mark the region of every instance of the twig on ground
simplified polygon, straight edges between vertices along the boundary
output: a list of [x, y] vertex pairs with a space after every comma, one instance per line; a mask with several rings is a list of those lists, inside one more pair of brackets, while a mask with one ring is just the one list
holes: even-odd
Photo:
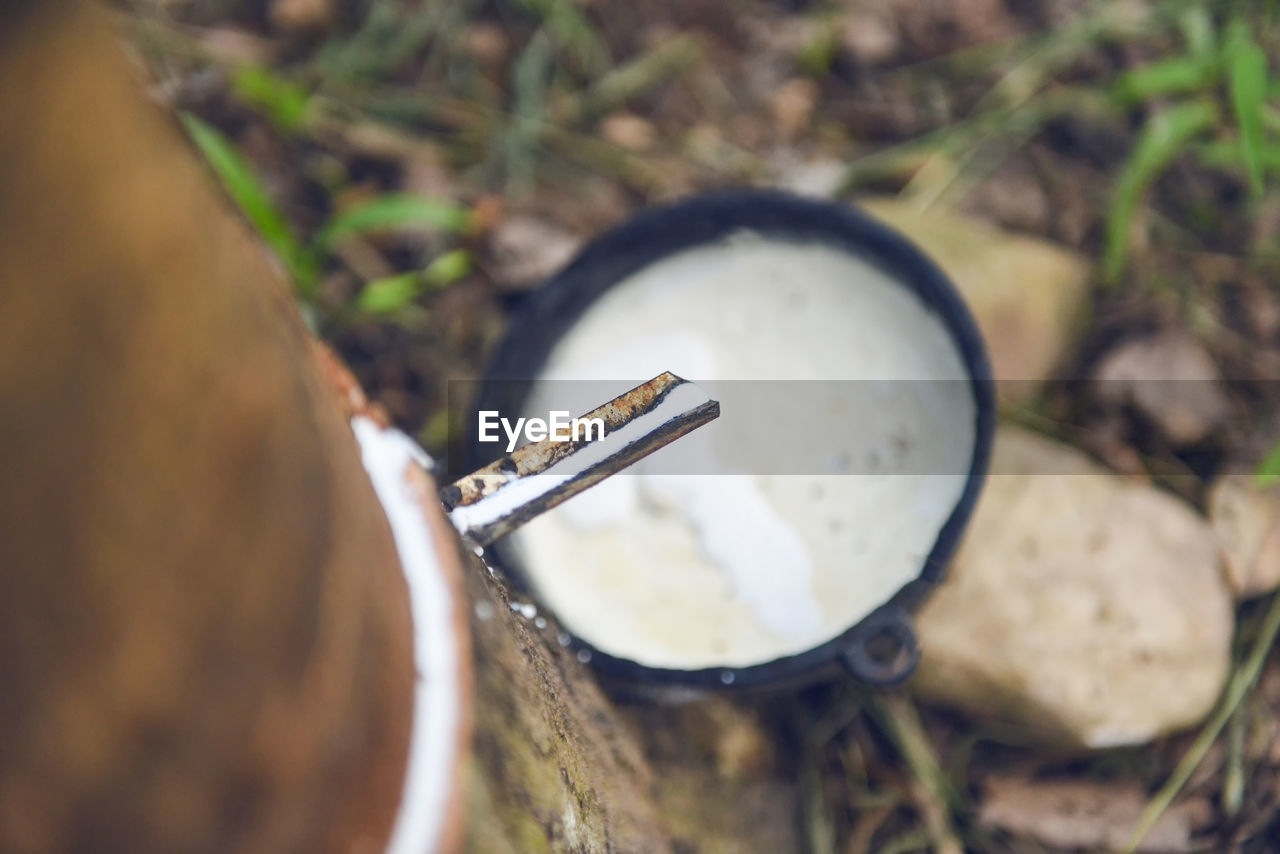
[[943, 771], [914, 706], [906, 696], [891, 695], [872, 698], [871, 709], [901, 753], [917, 783], [913, 788], [913, 794], [926, 823], [933, 848], [939, 854], [962, 854], [963, 848], [952, 826], [951, 819], [952, 805], [958, 801], [958, 795]]
[[1134, 854], [1138, 846], [1177, 797], [1257, 681], [1280, 629], [1280, 592], [1273, 599], [1247, 657], [1233, 671], [1219, 706], [1182, 758], [1168, 780], [1147, 804], [1125, 849], [1125, 854]]

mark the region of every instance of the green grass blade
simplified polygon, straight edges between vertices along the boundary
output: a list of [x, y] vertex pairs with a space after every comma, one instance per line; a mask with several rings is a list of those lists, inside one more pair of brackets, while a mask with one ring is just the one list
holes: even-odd
[[355, 300], [355, 308], [361, 315], [382, 315], [395, 313], [411, 303], [421, 291], [421, 275], [416, 271], [369, 281], [358, 294]]
[[1249, 34], [1248, 24], [1240, 17], [1232, 21], [1226, 46], [1226, 58], [1229, 89], [1233, 111], [1240, 133], [1241, 154], [1248, 174], [1250, 187], [1255, 196], [1260, 196], [1263, 190], [1264, 158], [1265, 143], [1263, 123], [1263, 114], [1268, 84], [1267, 58], [1265, 53]]
[[225, 189], [261, 237], [277, 254], [302, 294], [307, 297], [314, 286], [317, 275], [316, 262], [303, 248], [283, 215], [274, 204], [253, 168], [228, 138], [215, 128], [189, 113], [183, 113], [179, 118]]
[[558, 48], [569, 51], [585, 71], [600, 73], [613, 65], [608, 45], [575, 4], [572, 0], [521, 0], [521, 5], [538, 16], [554, 39]]
[[1108, 216], [1103, 271], [1107, 280], [1114, 281], [1123, 270], [1127, 259], [1128, 244], [1135, 212], [1140, 202], [1155, 179], [1166, 169], [1185, 146], [1198, 135], [1213, 127], [1217, 120], [1217, 110], [1210, 101], [1197, 100], [1173, 106], [1152, 115], [1145, 126], [1133, 151], [1122, 169]]
[[442, 288], [459, 281], [471, 272], [473, 266], [471, 253], [464, 249], [455, 249], [439, 255], [423, 272], [423, 277], [427, 284], [434, 288]]
[[546, 97], [553, 74], [555, 53], [552, 38], [541, 28], [531, 39], [512, 64], [510, 75], [510, 88], [515, 100], [509, 121], [500, 138], [509, 192], [518, 196], [531, 192], [535, 182], [537, 166], [536, 154], [543, 132], [543, 125], [546, 114]]
[[276, 127], [283, 131], [292, 132], [298, 129], [306, 119], [311, 102], [311, 95], [305, 89], [281, 77], [268, 69], [256, 66], [244, 66], [235, 71], [231, 80], [232, 90], [241, 101], [267, 116]]
[[330, 221], [317, 237], [317, 246], [328, 246], [346, 236], [411, 228], [432, 228], [457, 233], [466, 231], [471, 227], [473, 219], [469, 210], [450, 202], [412, 194], [388, 194], [373, 199], [339, 214]]
[[1217, 70], [1213, 62], [1190, 56], [1182, 56], [1146, 65], [1125, 73], [1116, 82], [1114, 92], [1117, 98], [1126, 103], [1140, 103], [1159, 96], [1203, 91], [1213, 85], [1217, 76]]
[[1255, 483], [1260, 487], [1268, 487], [1280, 482], [1280, 443], [1275, 447], [1259, 466], [1255, 475]]
[[[1195, 145], [1193, 151], [1205, 166], [1231, 172], [1239, 176], [1245, 173], [1239, 139], [1232, 137], [1225, 137], [1218, 139], [1211, 139]], [[1263, 165], [1269, 175], [1280, 175], [1280, 148], [1269, 146], [1263, 149]]]
[[454, 249], [439, 256], [424, 270], [405, 273], [369, 281], [355, 298], [354, 306], [358, 313], [365, 315], [385, 315], [394, 314], [405, 308], [419, 296], [430, 291], [445, 287], [465, 277], [472, 270], [472, 256], [466, 249]]
[[1206, 5], [1197, 4], [1189, 7], [1177, 17], [1177, 24], [1188, 52], [1192, 57], [1210, 62], [1216, 61], [1217, 45], [1217, 37], [1212, 16]]
[[1216, 709], [1182, 757], [1167, 781], [1149, 800], [1141, 814], [1124, 850], [1125, 854], [1135, 854], [1145, 838], [1182, 791], [1210, 751], [1223, 729], [1236, 713], [1240, 705], [1253, 689], [1263, 670], [1280, 630], [1280, 594], [1275, 594], [1272, 599], [1257, 636], [1243, 661], [1234, 666]]

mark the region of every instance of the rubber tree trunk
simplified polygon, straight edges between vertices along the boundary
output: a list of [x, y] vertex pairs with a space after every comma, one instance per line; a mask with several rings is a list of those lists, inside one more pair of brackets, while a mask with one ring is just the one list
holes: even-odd
[[[317, 370], [311, 344], [264, 250], [233, 214], [168, 117], [147, 102], [98, 11], [69, 0], [0, 3], [0, 650], [0, 852], [381, 852], [400, 801], [412, 701], [411, 621], [388, 527], [359, 463], [345, 415]], [[466, 781], [467, 849], [482, 854], [557, 852], [784, 852], [796, 850], [795, 796], [754, 707], [719, 700], [680, 707], [621, 706], [602, 691], [591, 670], [559, 646], [554, 620], [542, 627], [513, 611], [505, 586], [473, 558], [465, 571], [475, 654], [475, 740]]]
[[348, 425], [314, 367], [308, 339], [264, 251], [229, 211], [169, 117], [146, 102], [99, 9], [48, 1], [0, 5], [0, 495], [0, 850], [7, 852], [215, 852], [350, 851], [353, 839], [378, 852], [389, 830], [404, 773], [412, 683], [409, 613], [388, 527], [360, 463]]
[[791, 713], [790, 700], [767, 696], [744, 700], [710, 697], [671, 706], [603, 691], [592, 669], [557, 642], [560, 630], [553, 618], [526, 618], [528, 597], [513, 596], [501, 579], [481, 569], [467, 573], [468, 594], [475, 605], [472, 621], [476, 677], [475, 729], [466, 846], [474, 854], [518, 854], [634, 852], [638, 854], [790, 854], [801, 851], [797, 789], [787, 750], [779, 748], [778, 737]]

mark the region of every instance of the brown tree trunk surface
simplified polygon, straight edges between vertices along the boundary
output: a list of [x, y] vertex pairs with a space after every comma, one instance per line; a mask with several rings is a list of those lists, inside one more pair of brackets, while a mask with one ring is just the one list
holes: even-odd
[[[411, 696], [410, 617], [385, 521], [359, 463], [346, 421], [308, 357], [309, 342], [260, 245], [231, 214], [168, 117], [147, 103], [96, 9], [61, 1], [0, 4], [0, 495], [0, 850], [7, 852], [381, 852], [403, 780]], [[592, 670], [557, 643], [554, 620], [542, 629], [511, 609], [508, 590], [476, 559], [465, 572], [475, 656], [475, 740], [466, 778], [467, 850], [483, 854], [582, 852], [706, 853], [799, 851], [797, 796], [766, 723], [765, 703], [714, 699], [672, 708], [616, 701], [602, 690]]]
[[708, 696], [676, 707], [615, 699], [603, 690], [592, 668], [558, 643], [559, 627], [549, 615], [543, 628], [509, 604], [528, 605], [476, 559], [467, 574], [476, 675], [475, 734], [469, 789], [467, 850], [476, 854], [518, 854], [632, 852], [647, 854], [787, 854], [804, 850], [799, 837], [799, 807], [792, 769], [774, 739], [780, 714], [768, 708], [784, 701], [766, 696], [748, 700]]
[[310, 362], [310, 343], [264, 251], [226, 207], [170, 118], [149, 104], [98, 9], [75, 3], [45, 2], [0, 5], [0, 608], [0, 851], [264, 852], [352, 850], [342, 841], [365, 837], [370, 851], [380, 850], [390, 826], [404, 772], [412, 683], [409, 613], [388, 527], [361, 466], [348, 425]]

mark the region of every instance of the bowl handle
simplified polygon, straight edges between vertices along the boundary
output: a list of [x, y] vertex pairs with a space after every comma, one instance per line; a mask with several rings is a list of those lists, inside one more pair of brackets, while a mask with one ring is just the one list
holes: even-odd
[[900, 684], [914, 672], [920, 657], [918, 641], [910, 618], [901, 607], [890, 603], [869, 614], [853, 631], [841, 651], [841, 662], [854, 678], [865, 684], [876, 687], [888, 687]]

